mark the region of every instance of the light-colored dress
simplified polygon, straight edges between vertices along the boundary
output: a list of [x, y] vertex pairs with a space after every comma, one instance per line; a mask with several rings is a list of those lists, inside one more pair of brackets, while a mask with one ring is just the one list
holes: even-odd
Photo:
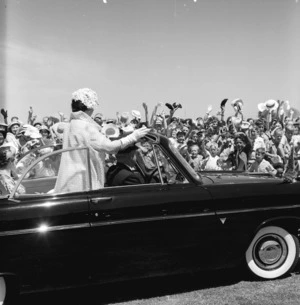
[[[71, 113], [70, 118], [70, 123], [62, 123], [61, 126], [58, 126], [58, 130], [63, 130], [63, 148], [70, 148], [87, 146], [89, 150], [91, 178], [91, 189], [95, 190], [104, 187], [105, 181], [105, 157], [106, 153], [117, 153], [122, 144], [122, 140], [110, 141], [105, 135], [101, 133], [101, 128], [89, 115], [81, 111]], [[63, 153], [58, 173], [58, 176], [54, 190], [54, 193], [60, 193], [86, 191], [90, 189], [89, 184], [88, 163], [86, 150], [77, 150]]]

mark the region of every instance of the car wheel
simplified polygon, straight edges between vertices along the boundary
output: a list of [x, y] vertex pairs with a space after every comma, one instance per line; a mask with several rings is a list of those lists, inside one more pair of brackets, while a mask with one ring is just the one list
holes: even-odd
[[261, 229], [256, 235], [249, 246], [246, 252], [246, 261], [249, 269], [254, 275], [263, 279], [275, 279], [283, 276], [293, 271], [299, 259], [299, 240], [294, 236], [281, 227], [273, 226], [269, 226]]
[[0, 305], [4, 304], [4, 302], [6, 295], [6, 285], [5, 278], [1, 276], [0, 277]]

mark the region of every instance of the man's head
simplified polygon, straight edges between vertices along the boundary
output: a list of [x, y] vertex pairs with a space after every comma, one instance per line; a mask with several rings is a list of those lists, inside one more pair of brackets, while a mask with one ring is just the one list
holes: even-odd
[[275, 143], [279, 143], [281, 141], [283, 134], [283, 130], [280, 128], [276, 128], [273, 133], [273, 139]]
[[138, 146], [134, 145], [131, 145], [121, 150], [116, 154], [116, 157], [119, 163], [122, 163], [129, 166], [135, 166], [136, 157], [136, 153], [138, 149]]
[[184, 143], [185, 137], [185, 132], [184, 132], [180, 130], [181, 131], [178, 131], [176, 135], [177, 139], [177, 142], [181, 144]]
[[183, 124], [182, 130], [186, 135], [189, 131], [189, 126], [185, 124], [184, 126]]
[[244, 149], [246, 145], [247, 139], [245, 134], [241, 132], [237, 132], [239, 133], [236, 133], [234, 139], [234, 143], [238, 151], [240, 151]]
[[12, 147], [7, 145], [4, 145], [0, 147], [0, 168], [6, 168], [9, 164], [14, 162], [15, 156], [15, 151]]
[[212, 157], [215, 157], [218, 153], [218, 144], [216, 142], [212, 142], [209, 148], [209, 151]]
[[48, 127], [44, 125], [40, 125], [42, 126], [39, 128], [39, 131], [43, 138], [48, 138], [50, 134], [50, 131]]
[[196, 158], [198, 156], [200, 148], [199, 147], [197, 144], [193, 144], [190, 148], [190, 153], [192, 158]]
[[294, 125], [292, 123], [288, 123], [285, 127], [285, 135], [289, 141], [290, 141], [294, 133]]

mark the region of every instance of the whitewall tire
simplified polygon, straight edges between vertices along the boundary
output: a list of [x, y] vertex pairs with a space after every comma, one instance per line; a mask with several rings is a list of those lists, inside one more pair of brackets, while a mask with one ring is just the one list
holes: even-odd
[[299, 258], [299, 240], [283, 228], [275, 226], [269, 226], [261, 229], [256, 235], [249, 246], [246, 252], [246, 261], [249, 269], [254, 275], [263, 279], [275, 279], [288, 274], [294, 270]]
[[3, 305], [4, 303], [4, 302], [6, 295], [6, 285], [4, 277], [0, 276], [0, 305]]

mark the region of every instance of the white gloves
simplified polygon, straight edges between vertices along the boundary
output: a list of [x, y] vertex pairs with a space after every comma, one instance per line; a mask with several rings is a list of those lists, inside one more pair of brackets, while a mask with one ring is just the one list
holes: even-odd
[[133, 131], [132, 135], [135, 137], [136, 141], [141, 138], [145, 136], [145, 135], [149, 133], [150, 129], [145, 126], [142, 127]]
[[139, 139], [143, 137], [147, 134], [149, 133], [150, 129], [144, 126], [140, 128], [135, 130], [129, 135], [124, 138], [121, 139], [121, 147], [122, 149], [129, 145], [134, 143], [138, 141]]

